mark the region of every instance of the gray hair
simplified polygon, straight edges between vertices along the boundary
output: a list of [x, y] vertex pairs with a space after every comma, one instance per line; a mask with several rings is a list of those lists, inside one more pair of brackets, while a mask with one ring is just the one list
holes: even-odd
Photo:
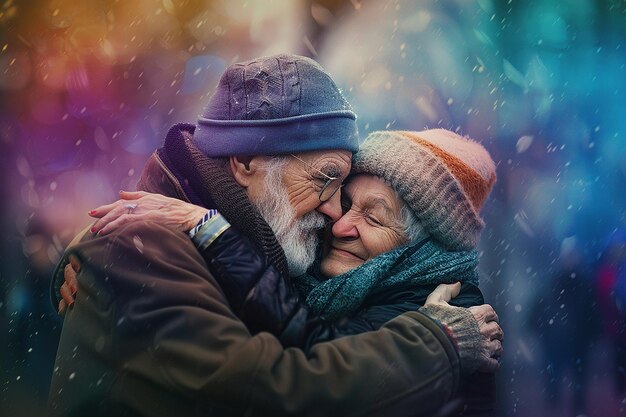
[[402, 227], [403, 234], [408, 241], [408, 243], [415, 243], [425, 238], [430, 236], [430, 235], [413, 211], [403, 199], [402, 201], [402, 205], [399, 216], [399, 220]]
[[[395, 189], [392, 183], [383, 177], [380, 177], [384, 183], [392, 189], [400, 201], [401, 203], [401, 207], [398, 219], [404, 237], [409, 244], [416, 243], [425, 238], [430, 236], [430, 234], [415, 214], [412, 208], [408, 204]], [[367, 175], [375, 175], [373, 174], [366, 174]]]
[[267, 161], [263, 167], [264, 170], [269, 173], [275, 174], [280, 172], [282, 175], [282, 170], [289, 161], [289, 157], [285, 155], [272, 155]]

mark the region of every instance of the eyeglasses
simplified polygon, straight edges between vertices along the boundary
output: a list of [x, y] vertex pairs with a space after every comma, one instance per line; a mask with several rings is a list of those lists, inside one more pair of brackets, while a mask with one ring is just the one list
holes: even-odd
[[319, 195], [319, 199], [321, 202], [325, 202], [331, 199], [334, 195], [342, 186], [342, 180], [338, 177], [332, 177], [319, 170], [295, 155], [291, 154], [289, 155], [293, 157], [317, 172], [323, 176], [326, 180], [325, 183], [321, 189]]

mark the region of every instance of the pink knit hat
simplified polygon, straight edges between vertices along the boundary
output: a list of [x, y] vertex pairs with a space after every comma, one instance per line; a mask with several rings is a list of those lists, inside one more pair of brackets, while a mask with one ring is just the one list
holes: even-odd
[[496, 180], [495, 164], [484, 147], [478, 143], [442, 128], [417, 132], [401, 131], [382, 131], [371, 133], [365, 140], [353, 160], [353, 173], [365, 173], [381, 177], [390, 183], [411, 209], [433, 238], [450, 250], [468, 250], [476, 247], [480, 232], [485, 225], [479, 213]]

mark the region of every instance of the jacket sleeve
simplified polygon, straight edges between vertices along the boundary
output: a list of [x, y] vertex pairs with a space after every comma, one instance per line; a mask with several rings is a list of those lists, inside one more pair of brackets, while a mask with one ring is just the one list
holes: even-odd
[[[294, 322], [285, 332], [283, 338], [290, 338], [291, 345], [297, 346], [309, 351], [314, 344], [342, 337], [379, 329], [387, 322], [406, 312], [418, 310], [425, 302], [427, 296], [435, 289], [437, 284], [420, 286], [408, 285], [402, 288], [392, 288], [371, 296], [368, 305], [353, 315], [333, 321], [326, 321], [313, 317], [307, 317], [306, 323], [301, 323], [298, 327]], [[482, 295], [477, 286], [467, 283], [463, 283], [460, 293], [450, 304], [464, 307], [468, 307], [482, 300]], [[291, 321], [296, 322], [296, 318]]]
[[[441, 406], [456, 393], [459, 381], [459, 359], [451, 340], [432, 320], [418, 312], [408, 312], [387, 323], [378, 330], [315, 345], [308, 354], [296, 348], [285, 349], [275, 337], [265, 331], [251, 337], [245, 326], [231, 311], [222, 291], [188, 237], [155, 223], [133, 222], [106, 236], [80, 243], [74, 250], [82, 262], [76, 307], [68, 312], [63, 332], [73, 333], [75, 338], [59, 346], [59, 352], [66, 350], [75, 359], [77, 352], [83, 350], [115, 373], [134, 376], [140, 380], [162, 388], [165, 392], [174, 391], [201, 403], [220, 404], [245, 415], [427, 415]], [[87, 328], [75, 328], [77, 315], [81, 315], [83, 324], [90, 323]], [[68, 375], [78, 384], [80, 371]]]

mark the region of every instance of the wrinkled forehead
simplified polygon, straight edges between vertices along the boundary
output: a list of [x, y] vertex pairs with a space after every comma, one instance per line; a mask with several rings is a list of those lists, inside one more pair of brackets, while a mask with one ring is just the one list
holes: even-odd
[[400, 197], [390, 184], [380, 177], [368, 174], [353, 174], [345, 181], [344, 191], [347, 197], [351, 199], [353, 203], [357, 203], [362, 206], [366, 205], [370, 206], [379, 205], [394, 212], [398, 212], [401, 209], [402, 201]]
[[304, 152], [293, 154], [298, 158], [302, 160], [307, 164], [319, 170], [330, 169], [338, 171], [332, 175], [347, 177], [351, 169], [352, 155], [351, 151], [341, 150], [323, 150], [321, 151], [316, 151]]

